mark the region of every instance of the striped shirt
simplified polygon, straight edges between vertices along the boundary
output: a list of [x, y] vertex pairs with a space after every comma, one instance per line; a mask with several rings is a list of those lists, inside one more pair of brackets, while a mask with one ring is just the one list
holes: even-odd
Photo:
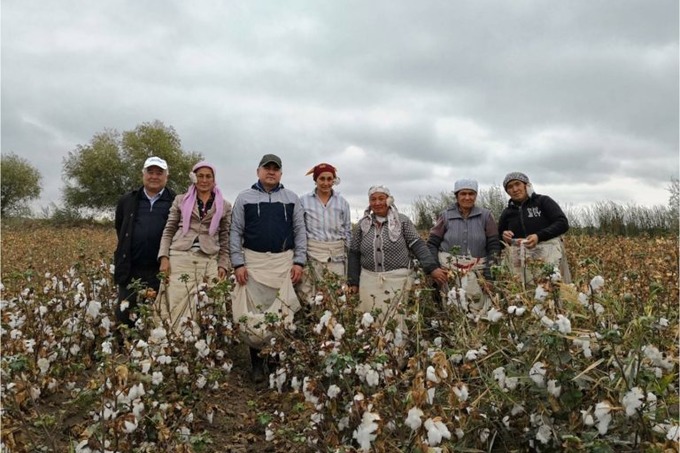
[[351, 218], [349, 202], [334, 190], [325, 207], [318, 197], [317, 197], [315, 190], [300, 197], [300, 201], [303, 207], [306, 229], [308, 238], [314, 240], [323, 242], [343, 240], [346, 246], [349, 246], [351, 231]]

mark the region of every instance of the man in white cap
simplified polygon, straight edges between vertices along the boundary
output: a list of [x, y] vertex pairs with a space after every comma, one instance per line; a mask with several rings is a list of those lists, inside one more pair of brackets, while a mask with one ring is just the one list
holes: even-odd
[[[145, 160], [142, 172], [143, 186], [124, 195], [119, 200], [115, 214], [115, 224], [118, 241], [114, 257], [115, 270], [114, 280], [118, 286], [118, 305], [116, 309], [116, 315], [119, 325], [125, 324], [130, 328], [134, 327], [136, 316], [136, 306], [145, 299], [139, 298], [137, 293], [138, 287], [128, 288], [136, 279], [144, 287], [150, 288], [157, 294], [160, 283], [158, 278], [159, 266], [157, 259], [161, 238], [175, 194], [172, 190], [166, 187], [169, 173], [167, 162], [160, 157], [152, 156]], [[156, 294], [149, 294], [147, 298], [153, 300]]]

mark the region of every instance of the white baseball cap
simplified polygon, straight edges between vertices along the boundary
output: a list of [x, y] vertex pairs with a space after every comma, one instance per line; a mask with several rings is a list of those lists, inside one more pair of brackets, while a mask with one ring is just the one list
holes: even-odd
[[164, 159], [154, 156], [147, 158], [144, 164], [143, 169], [147, 169], [148, 167], [155, 166], [167, 171], [168, 167], [167, 163]]

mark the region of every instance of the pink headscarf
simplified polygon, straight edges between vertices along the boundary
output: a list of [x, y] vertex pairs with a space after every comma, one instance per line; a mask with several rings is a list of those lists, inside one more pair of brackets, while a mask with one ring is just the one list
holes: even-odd
[[[183, 234], [186, 235], [189, 230], [191, 219], [191, 215], [196, 202], [195, 172], [199, 169], [205, 167], [210, 168], [213, 173], [213, 177], [216, 178], [216, 171], [213, 165], [205, 161], [202, 161], [194, 165], [190, 173], [192, 183], [189, 187], [181, 204], [182, 224]], [[220, 223], [224, 207], [224, 200], [219, 188], [215, 184], [213, 191], [215, 195], [214, 202], [215, 212], [211, 220], [208, 234], [212, 235], [216, 233]]]

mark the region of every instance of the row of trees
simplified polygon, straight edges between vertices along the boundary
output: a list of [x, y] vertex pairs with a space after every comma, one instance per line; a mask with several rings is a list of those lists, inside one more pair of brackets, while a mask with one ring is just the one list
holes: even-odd
[[[168, 161], [173, 177], [169, 179], [168, 186], [177, 192], [181, 192], [189, 183], [189, 173], [194, 163], [204, 158], [200, 153], [184, 151], [179, 136], [175, 130], [159, 121], [140, 124], [135, 129], [121, 133], [115, 130], [107, 130], [96, 134], [87, 145], [79, 145], [64, 158], [62, 174], [65, 185], [63, 196], [65, 207], [62, 211], [77, 212], [82, 209], [110, 211], [114, 208], [120, 196], [140, 184], [142, 163], [153, 154]], [[38, 170], [26, 160], [12, 153], [3, 154], [1, 166], [2, 217], [28, 215], [27, 203], [40, 197], [42, 178]]]
[[[189, 183], [188, 175], [193, 164], [204, 158], [200, 153], [184, 151], [179, 136], [173, 127], [164, 125], [160, 120], [140, 124], [133, 130], [120, 133], [115, 130], [106, 130], [96, 134], [87, 145], [79, 145], [64, 158], [62, 175], [65, 185], [63, 196], [65, 208], [57, 208], [54, 214], [78, 217], [80, 210], [112, 211], [121, 195], [139, 184], [141, 168], [145, 159], [155, 154], [168, 162], [172, 175], [167, 185], [179, 194]], [[669, 187], [670, 197], [668, 207], [658, 206], [650, 208], [635, 206], [621, 206], [612, 202], [598, 203], [592, 207], [581, 209], [565, 209], [571, 225], [577, 230], [591, 232], [596, 229], [618, 234], [635, 234], [642, 232], [678, 231], [679, 179], [673, 179]], [[3, 217], [28, 215], [28, 202], [39, 197], [41, 192], [41, 175], [28, 161], [12, 153], [3, 154], [1, 166], [1, 213]], [[419, 196], [413, 203], [414, 220], [420, 229], [430, 229], [440, 212], [455, 202], [454, 192], [443, 192], [438, 195]], [[477, 203], [490, 209], [497, 219], [507, 202], [507, 196], [500, 186], [480, 190]]]

